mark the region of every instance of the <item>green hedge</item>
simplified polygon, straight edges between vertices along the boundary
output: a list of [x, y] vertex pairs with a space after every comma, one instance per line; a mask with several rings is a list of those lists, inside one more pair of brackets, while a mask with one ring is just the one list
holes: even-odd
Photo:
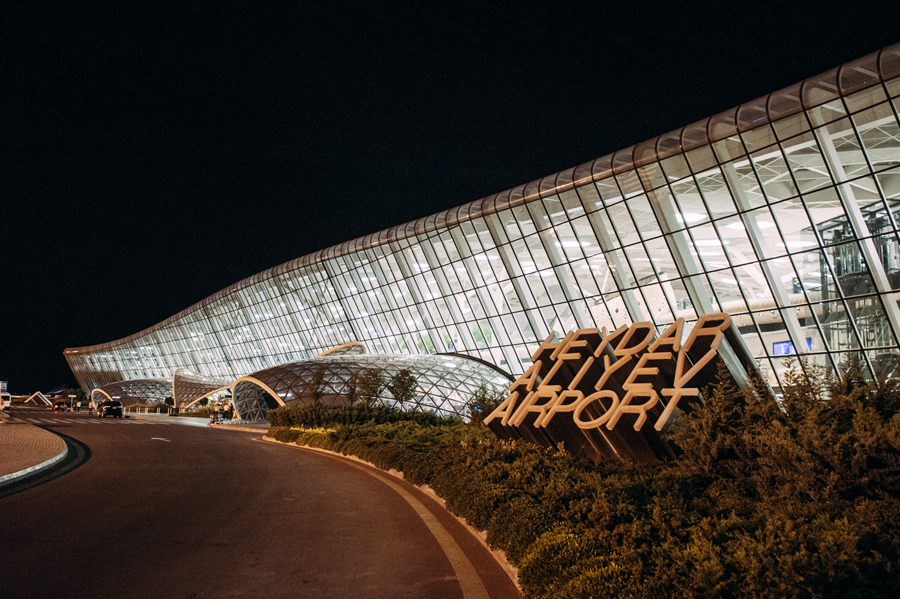
[[455, 425], [461, 423], [460, 419], [442, 417], [430, 412], [408, 411], [380, 406], [367, 407], [361, 403], [352, 407], [337, 405], [315, 403], [313, 404], [283, 406], [268, 412], [267, 417], [269, 423], [275, 427], [287, 426], [316, 427], [338, 424], [359, 424], [371, 422], [380, 424], [398, 422], [413, 422], [426, 426], [436, 426]]
[[887, 379], [866, 385], [850, 366], [846, 375], [830, 380], [808, 367], [811, 383], [795, 368], [785, 380], [782, 409], [760, 383], [742, 394], [723, 382], [706, 393], [706, 406], [682, 415], [668, 434], [684, 452], [676, 463], [643, 465], [617, 460], [596, 464], [577, 459], [560, 450], [547, 450], [522, 442], [501, 441], [483, 427], [469, 427], [457, 422], [424, 425], [414, 421], [330, 423], [331, 429], [304, 430], [273, 426], [268, 435], [280, 440], [325, 448], [364, 459], [382, 468], [400, 470], [411, 483], [430, 485], [452, 511], [487, 533], [489, 545], [503, 550], [518, 570], [525, 596], [536, 598], [641, 597], [894, 597], [900, 582], [900, 385]]

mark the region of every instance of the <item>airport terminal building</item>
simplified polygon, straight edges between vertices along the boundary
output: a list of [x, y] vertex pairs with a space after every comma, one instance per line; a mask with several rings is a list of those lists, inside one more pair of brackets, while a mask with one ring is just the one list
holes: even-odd
[[585, 328], [616, 328], [638, 322], [652, 322], [660, 333], [682, 316], [689, 326], [702, 315], [726, 311], [733, 318], [730, 354], [736, 367], [757, 363], [777, 388], [787, 360], [800, 356], [831, 370], [854, 352], [872, 373], [895, 363], [900, 335], [900, 48], [900, 43], [789, 87], [659, 137], [507, 191], [293, 260], [230, 286], [158, 324], [129, 337], [99, 345], [64, 350], [66, 358], [82, 389], [94, 390], [156, 380], [160, 394], [190, 387], [193, 391], [175, 399], [193, 401], [214, 390], [229, 388], [242, 417], [259, 418], [271, 407], [299, 399], [315, 364], [327, 364], [331, 392], [338, 397], [347, 374], [376, 366], [390, 372], [406, 364], [424, 381], [416, 400], [421, 408], [464, 415], [465, 396], [478, 384], [506, 385], [530, 366], [532, 353], [547, 336]]

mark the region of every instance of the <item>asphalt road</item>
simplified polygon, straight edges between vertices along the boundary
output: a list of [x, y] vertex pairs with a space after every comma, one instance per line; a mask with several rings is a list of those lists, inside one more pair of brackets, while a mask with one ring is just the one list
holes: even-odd
[[54, 478], [0, 499], [0, 595], [5, 599], [24, 597], [158, 598], [197, 597], [435, 598], [518, 597], [518, 592], [487, 551], [461, 525], [426, 494], [375, 469], [337, 457], [259, 441], [259, 435], [143, 420], [96, 419], [84, 414], [28, 413], [19, 416], [39, 419], [37, 423], [68, 437], [78, 459]]

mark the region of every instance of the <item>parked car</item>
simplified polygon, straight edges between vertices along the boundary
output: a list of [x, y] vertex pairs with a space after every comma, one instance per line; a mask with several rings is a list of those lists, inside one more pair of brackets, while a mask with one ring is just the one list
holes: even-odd
[[68, 407], [66, 401], [58, 401], [53, 404], [52, 409], [53, 412], [68, 412]]
[[97, 409], [97, 416], [101, 418], [108, 416], [123, 418], [123, 407], [120, 401], [106, 400], [99, 405]]

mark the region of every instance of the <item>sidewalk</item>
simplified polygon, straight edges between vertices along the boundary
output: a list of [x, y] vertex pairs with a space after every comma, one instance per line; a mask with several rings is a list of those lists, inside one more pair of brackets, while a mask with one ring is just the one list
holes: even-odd
[[50, 466], [65, 458], [68, 452], [67, 445], [61, 437], [31, 424], [15, 419], [11, 419], [9, 413], [0, 413], [0, 485]]

